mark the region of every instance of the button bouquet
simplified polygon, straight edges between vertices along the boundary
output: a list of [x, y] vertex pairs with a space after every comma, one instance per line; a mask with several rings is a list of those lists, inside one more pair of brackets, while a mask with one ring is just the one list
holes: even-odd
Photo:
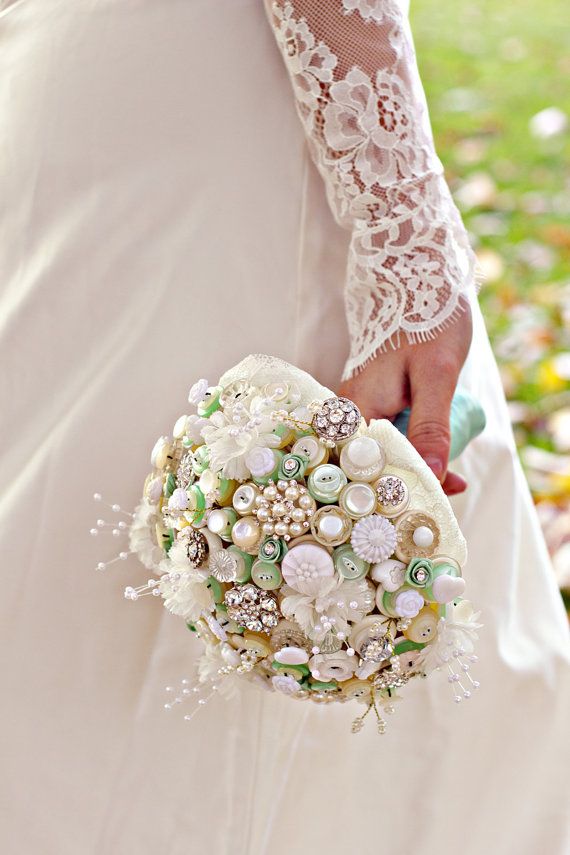
[[[402, 686], [435, 670], [444, 671], [457, 703], [479, 686], [470, 673], [479, 618], [464, 596], [466, 544], [441, 485], [403, 434], [388, 420], [372, 420], [367, 425], [353, 401], [335, 395], [304, 372], [279, 359], [251, 355], [221, 377], [216, 386], [200, 379], [189, 391], [192, 412], [177, 419], [172, 436], [159, 438], [151, 454], [152, 469], [129, 527], [130, 549], [154, 575], [144, 586], [126, 588], [125, 596], [134, 601], [145, 595], [160, 598], [166, 610], [179, 617], [203, 646], [193, 687], [186, 679], [181, 694], [165, 704], [168, 709], [190, 696], [203, 703], [215, 693], [229, 694], [244, 680], [296, 700], [324, 704], [358, 701], [363, 705], [351, 728], [357, 733], [372, 711], [381, 734]], [[465, 395], [454, 408], [454, 443], [463, 447], [484, 425], [479, 406]]]

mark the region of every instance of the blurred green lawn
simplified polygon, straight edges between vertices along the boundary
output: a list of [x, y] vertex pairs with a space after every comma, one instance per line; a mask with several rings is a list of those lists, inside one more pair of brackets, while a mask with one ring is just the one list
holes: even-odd
[[478, 0], [412, 0], [411, 16], [420, 69], [428, 99], [437, 148], [486, 276], [480, 299], [509, 400], [515, 434], [561, 584], [570, 587], [570, 9], [565, 0], [522, 0], [509, 4]]

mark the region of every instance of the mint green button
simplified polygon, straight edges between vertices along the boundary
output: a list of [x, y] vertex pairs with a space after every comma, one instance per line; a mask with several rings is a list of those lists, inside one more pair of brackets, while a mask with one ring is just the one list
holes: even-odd
[[309, 683], [309, 687], [312, 691], [333, 692], [338, 691], [338, 685], [336, 681], [324, 682], [312, 679], [310, 679]]
[[307, 484], [310, 494], [318, 501], [329, 504], [333, 504], [337, 501], [342, 489], [347, 483], [347, 475], [336, 465], [327, 463], [319, 465], [313, 470], [309, 476]]
[[223, 602], [224, 598], [224, 590], [221, 585], [219, 581], [214, 578], [213, 576], [209, 576], [207, 580], [206, 585], [211, 591], [215, 602], [219, 603]]
[[333, 553], [333, 560], [335, 568], [342, 577], [348, 580], [354, 580], [363, 578], [368, 572], [371, 565], [356, 555], [349, 544], [345, 544], [336, 548]]
[[215, 412], [220, 406], [220, 395], [223, 388], [219, 386], [209, 387], [202, 401], [197, 405], [197, 412], [199, 416], [207, 418]]
[[299, 665], [295, 665], [280, 663], [274, 660], [271, 667], [282, 676], [291, 676], [296, 680], [300, 681], [307, 677], [310, 672], [308, 666], [300, 664]]
[[166, 498], [170, 497], [176, 488], [176, 480], [175, 476], [171, 473], [169, 473], [166, 480], [164, 487], [164, 494]]
[[208, 468], [209, 462], [209, 450], [206, 445], [202, 445], [193, 452], [191, 460], [191, 466], [194, 473], [199, 476]]
[[263, 590], [274, 590], [280, 587], [282, 583], [282, 575], [280, 569], [276, 564], [258, 559], [253, 564], [251, 572], [251, 576], [252, 580], [257, 586]]

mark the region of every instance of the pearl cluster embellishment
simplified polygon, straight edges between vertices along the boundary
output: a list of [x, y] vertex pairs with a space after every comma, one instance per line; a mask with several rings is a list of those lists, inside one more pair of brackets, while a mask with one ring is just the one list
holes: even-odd
[[275, 483], [271, 480], [256, 499], [252, 513], [262, 525], [262, 533], [267, 536], [277, 535], [286, 541], [306, 533], [310, 526], [310, 520], [316, 509], [316, 503], [305, 486], [299, 484], [296, 480], [279, 480]]

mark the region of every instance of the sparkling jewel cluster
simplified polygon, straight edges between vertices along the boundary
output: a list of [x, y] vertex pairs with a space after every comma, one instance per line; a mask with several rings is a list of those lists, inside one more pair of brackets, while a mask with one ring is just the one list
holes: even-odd
[[[361, 729], [364, 717], [373, 711], [379, 732], [385, 732], [384, 714], [392, 712], [401, 686], [436, 669], [446, 669], [457, 702], [478, 686], [469, 673], [479, 624], [470, 604], [461, 597], [465, 586], [458, 561], [441, 551], [442, 534], [432, 504], [417, 498], [414, 477], [392, 463], [390, 451], [369, 430], [354, 403], [342, 397], [307, 401], [295, 383], [279, 381], [256, 386], [246, 378], [222, 387], [200, 379], [188, 393], [194, 412], [177, 420], [171, 437], [160, 437], [151, 454], [152, 471], [145, 482], [143, 498], [130, 523], [130, 548], [154, 575], [145, 586], [126, 588], [126, 597], [135, 600], [146, 594], [161, 598], [170, 612], [181, 617], [204, 645], [194, 689], [183, 687], [181, 695], [227, 693], [246, 679], [266, 689], [317, 703], [358, 701], [366, 708], [353, 724], [354, 733]], [[439, 486], [433, 499], [443, 499]]]

